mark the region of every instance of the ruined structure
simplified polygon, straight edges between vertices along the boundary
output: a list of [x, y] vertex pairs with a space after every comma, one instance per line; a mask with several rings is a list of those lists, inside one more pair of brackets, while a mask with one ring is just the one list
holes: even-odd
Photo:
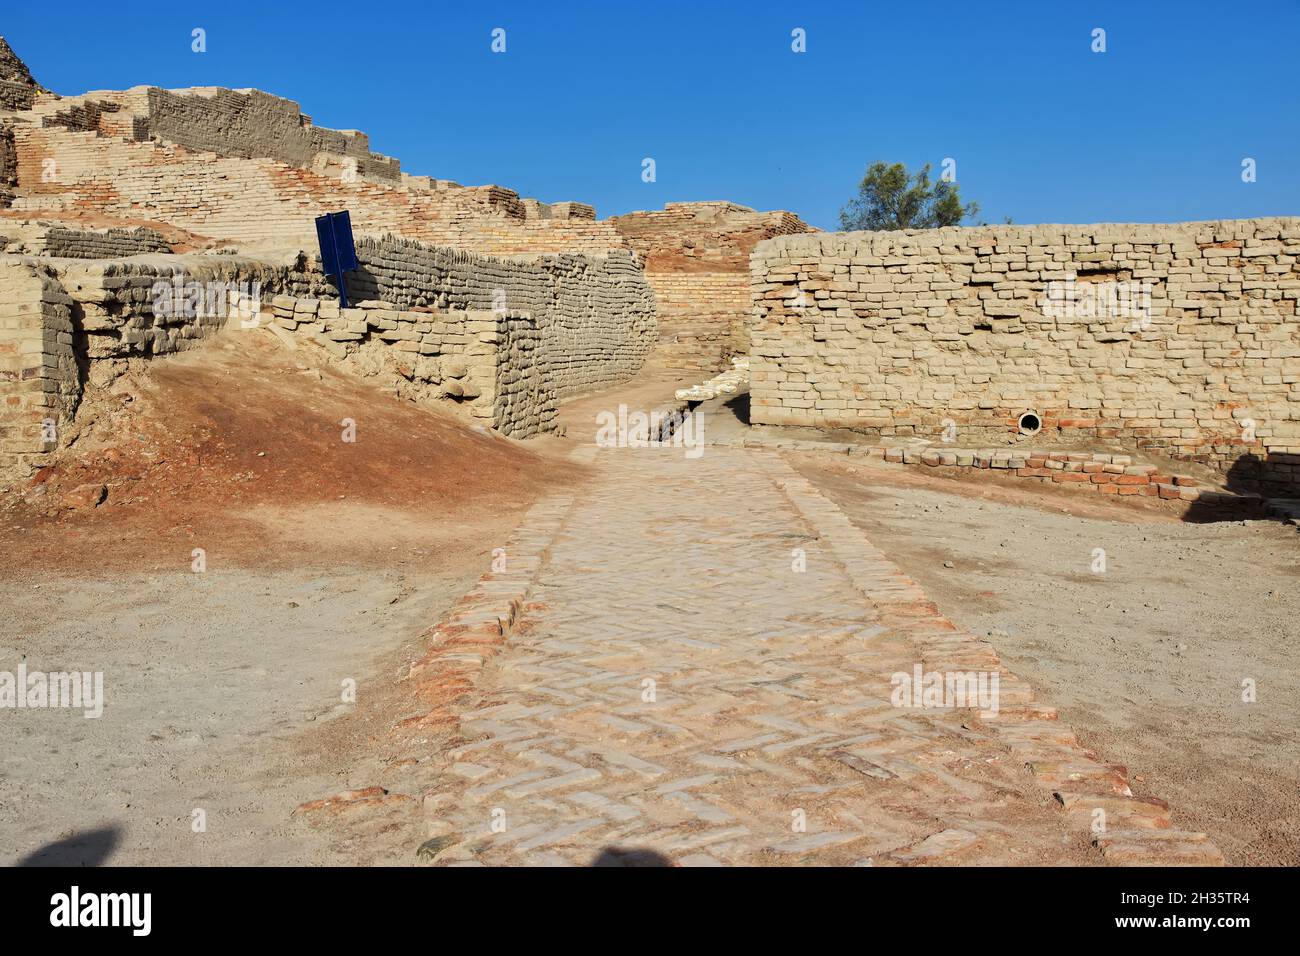
[[813, 230], [797, 216], [786, 211], [760, 212], [728, 202], [667, 203], [663, 210], [634, 212], [608, 220], [644, 259], [646, 275], [654, 291], [660, 319], [660, 357], [672, 367], [714, 370], [723, 367], [732, 355], [744, 355], [749, 349], [748, 319], [751, 308], [748, 280], [749, 255], [761, 240]]
[[405, 174], [396, 159], [371, 152], [365, 133], [318, 128], [293, 102], [257, 91], [198, 88], [179, 90], [141, 87], [60, 98], [42, 96], [8, 120], [16, 159], [14, 212], [47, 218], [90, 217], [99, 220], [164, 223], [227, 245], [264, 246], [314, 243], [313, 218], [323, 212], [349, 208], [357, 232], [376, 236], [389, 233], [435, 245], [500, 255], [564, 251], [596, 254], [629, 247], [609, 224], [597, 221], [591, 207], [578, 203], [542, 204], [499, 186], [463, 187], [453, 182]]
[[[621, 233], [582, 202], [541, 203], [499, 186], [470, 187], [405, 173], [397, 160], [371, 151], [365, 133], [319, 128], [292, 102], [254, 90], [137, 88], [61, 98], [41, 88], [7, 45], [0, 41], [0, 208], [0, 288], [0, 477], [20, 477], [49, 462], [88, 385], [104, 384], [134, 362], [193, 347], [235, 320], [249, 328], [269, 323], [317, 344], [333, 359], [361, 374], [385, 374], [409, 399], [462, 402], [473, 418], [516, 438], [553, 429], [557, 401], [626, 380], [640, 368], [657, 339], [655, 301], [638, 256]], [[316, 252], [314, 217], [344, 207], [352, 212], [360, 268], [348, 276], [354, 309], [339, 309], [336, 286], [323, 276]], [[249, 299], [232, 313], [231, 294]]]
[[1111, 439], [1232, 470], [1274, 493], [1294, 486], [1300, 450], [1300, 219], [1264, 219], [1163, 225], [1024, 226], [782, 237], [761, 243], [751, 259], [754, 303], [751, 410], [756, 423], [852, 428], [882, 435], [941, 435], [947, 422], [965, 436], [1007, 435], [1044, 429], [1045, 435]]
[[[1044, 438], [1095, 439], [1157, 449], [1244, 475], [1261, 490], [1293, 492], [1300, 460], [1298, 220], [1283, 219], [1166, 225], [990, 227], [893, 233], [818, 233], [791, 212], [759, 212], [727, 202], [678, 203], [599, 221], [589, 204], [538, 202], [496, 185], [473, 187], [405, 172], [397, 159], [374, 152], [364, 132], [320, 128], [293, 102], [254, 90], [137, 88], [61, 97], [42, 88], [5, 43], [0, 43], [0, 473], [22, 475], [48, 461], [87, 384], [110, 378], [129, 362], [191, 347], [220, 329], [229, 317], [195, 312], [158, 314], [153, 290], [157, 282], [254, 283], [265, 302], [283, 297], [256, 318], [319, 344], [332, 359], [395, 380], [400, 394], [465, 403], [475, 419], [522, 438], [552, 427], [556, 402], [631, 378], [653, 352], [670, 367], [715, 371], [750, 352], [751, 420], [759, 424], [844, 427], [884, 436], [934, 437], [949, 427], [976, 441], [1042, 430]], [[344, 207], [351, 210], [361, 267], [348, 278], [357, 310], [341, 310], [316, 258], [313, 219]]]

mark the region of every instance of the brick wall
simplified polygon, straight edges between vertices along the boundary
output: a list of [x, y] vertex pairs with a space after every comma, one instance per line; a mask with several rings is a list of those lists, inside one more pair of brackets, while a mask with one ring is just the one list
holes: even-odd
[[647, 278], [653, 288], [660, 317], [659, 357], [671, 367], [709, 369], [721, 368], [731, 355], [748, 352], [747, 316], [749, 311], [748, 256], [759, 241], [775, 236], [806, 232], [812, 228], [789, 212], [760, 212], [728, 202], [668, 203], [663, 210], [641, 211], [610, 218], [610, 222], [644, 259]]
[[25, 475], [46, 463], [57, 446], [58, 429], [74, 413], [80, 392], [72, 342], [71, 300], [51, 270], [37, 263], [12, 257], [0, 257], [0, 479]]
[[17, 183], [17, 154], [15, 146], [12, 125], [8, 123], [0, 121], [0, 209], [7, 208], [10, 204], [14, 194], [14, 188]]
[[128, 229], [81, 230], [57, 226], [52, 226], [45, 230], [43, 254], [53, 257], [95, 259], [111, 259], [151, 253], [170, 252], [171, 248], [166, 239], [157, 232], [148, 228]]
[[[484, 424], [521, 439], [553, 429], [559, 400], [625, 381], [641, 368], [657, 336], [652, 295], [633, 255], [625, 250], [598, 258], [564, 253], [502, 260], [390, 238], [359, 242], [361, 265], [348, 289], [362, 308], [342, 309], [316, 263], [302, 255], [283, 265], [232, 255], [140, 255], [125, 259], [46, 259], [0, 254], [0, 479], [22, 478], [49, 460], [88, 383], [102, 384], [130, 363], [193, 348], [235, 321], [253, 322], [256, 311], [240, 316], [230, 305], [232, 290], [276, 304], [275, 315], [282, 327], [309, 334], [337, 361], [362, 375], [382, 367], [404, 381], [398, 391], [412, 398], [463, 401]], [[47, 417], [56, 425], [56, 441], [47, 441], [41, 426]], [[160, 305], [164, 300], [191, 305], [190, 311]]]
[[[253, 293], [273, 294], [287, 281], [287, 269], [237, 257], [160, 255], [122, 260], [48, 260], [0, 254], [0, 479], [22, 478], [50, 460], [80, 402], [86, 382], [96, 382], [110, 368], [192, 348], [227, 325], [229, 307], [198, 308], [194, 314], [156, 309], [158, 282], [201, 283], [212, 304], [225, 297], [229, 286], [243, 285]], [[50, 440], [47, 421], [52, 425], [54, 440]]]
[[[1047, 433], [1115, 439], [1226, 467], [1242, 457], [1273, 457], [1286, 472], [1300, 446], [1300, 219], [1261, 219], [1181, 224], [953, 228], [917, 232], [825, 234], [779, 238], [759, 243], [751, 259], [754, 306], [751, 411], [754, 423], [848, 427], [888, 435], [938, 435], [948, 418], [966, 435], [1014, 433], [1020, 414], [1031, 409], [1040, 415]], [[1104, 289], [1148, 289], [1150, 313], [1077, 305], [1071, 310], [1051, 298], [1049, 285], [1086, 291], [1078, 302], [1105, 303]]]
[[400, 163], [395, 159], [370, 152], [368, 137], [362, 132], [333, 130], [313, 125], [296, 103], [255, 90], [239, 91], [217, 88], [203, 88], [174, 91], [148, 87], [144, 104], [148, 134], [199, 152], [211, 152], [223, 157], [276, 159], [290, 165], [309, 168], [321, 152], [352, 161], [359, 176], [395, 182], [400, 179]]
[[555, 428], [558, 398], [550, 367], [538, 356], [546, 344], [545, 320], [524, 311], [403, 310], [370, 299], [362, 307], [340, 308], [337, 301], [278, 296], [273, 299], [274, 321], [283, 328], [314, 340], [347, 369], [362, 376], [382, 375], [397, 385], [398, 395], [415, 401], [446, 400], [464, 404], [479, 422], [514, 438], [526, 438]]
[[[478, 311], [505, 310], [531, 313], [545, 333], [540, 356], [560, 400], [627, 380], [642, 367], [657, 337], [656, 313], [651, 290], [632, 253], [620, 250], [597, 256], [566, 253], [503, 258], [427, 246], [393, 237], [378, 239], [362, 237], [356, 245], [361, 268], [348, 276], [350, 300], [357, 301], [368, 298], [389, 302], [401, 308], [430, 307], [446, 311]], [[315, 288], [331, 296], [336, 293], [319, 278]]]
[[538, 204], [500, 186], [463, 187], [455, 183], [400, 173], [395, 160], [370, 153], [364, 134], [312, 127], [292, 102], [252, 91], [207, 90], [167, 91], [143, 87], [121, 92], [105, 91], [43, 102], [14, 124], [17, 176], [15, 209], [33, 214], [90, 214], [110, 220], [170, 224], [199, 236], [245, 244], [313, 242], [315, 217], [323, 212], [349, 208], [357, 232], [378, 235], [389, 232], [435, 244], [496, 254], [627, 249], [629, 245], [609, 223], [595, 220], [592, 208], [579, 203]]

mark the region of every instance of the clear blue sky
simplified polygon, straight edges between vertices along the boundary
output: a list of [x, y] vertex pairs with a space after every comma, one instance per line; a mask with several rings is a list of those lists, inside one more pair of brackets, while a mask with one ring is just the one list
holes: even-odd
[[[65, 94], [138, 85], [255, 87], [298, 101], [319, 125], [366, 130], [375, 150], [399, 157], [404, 169], [468, 184], [497, 183], [545, 201], [573, 199], [594, 203], [600, 217], [680, 200], [727, 199], [761, 209], [788, 208], [829, 229], [870, 161], [880, 159], [918, 165], [954, 157], [963, 198], [978, 200], [988, 222], [1160, 221], [1300, 214], [1300, 0], [1072, 2], [812, 2], [652, 2], [368, 3], [147, 3], [62, 0], [56, 5], [8, 3], [0, 29], [43, 84]], [[191, 29], [207, 30], [207, 53], [191, 52]], [[791, 29], [807, 30], [807, 53], [791, 52]], [[1242, 158], [1257, 160], [1257, 183], [1241, 182]], [[489, 51], [494, 27], [506, 29], [507, 53]], [[642, 158], [656, 159], [657, 183], [641, 182]], [[1090, 51], [1095, 27], [1106, 29], [1107, 53]]]

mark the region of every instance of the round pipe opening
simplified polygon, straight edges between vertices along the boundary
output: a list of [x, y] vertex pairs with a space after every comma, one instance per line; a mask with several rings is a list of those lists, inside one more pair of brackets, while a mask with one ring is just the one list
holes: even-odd
[[1038, 433], [1042, 427], [1041, 419], [1037, 412], [1033, 411], [1027, 411], [1019, 417], [1019, 432], [1024, 435], [1033, 435]]

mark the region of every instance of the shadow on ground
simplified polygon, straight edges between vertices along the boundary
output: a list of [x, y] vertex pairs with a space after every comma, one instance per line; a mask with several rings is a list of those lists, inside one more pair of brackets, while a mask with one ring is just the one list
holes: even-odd
[[653, 850], [638, 848], [605, 847], [591, 862], [591, 867], [670, 867], [674, 865], [668, 858]]
[[106, 827], [80, 833], [46, 845], [19, 861], [16, 865], [22, 867], [66, 866], [89, 867], [104, 865], [121, 841], [122, 831], [117, 827]]
[[[1258, 495], [1272, 499], [1300, 499], [1300, 455], [1276, 453], [1261, 457], [1253, 454], [1240, 456], [1227, 471], [1225, 486], [1228, 491], [1240, 495]], [[1199, 501], [1193, 502], [1184, 515], [1184, 520], [1193, 523], [1257, 519], [1269, 516], [1263, 504], [1252, 499], [1238, 504], [1224, 505], [1215, 502]]]

